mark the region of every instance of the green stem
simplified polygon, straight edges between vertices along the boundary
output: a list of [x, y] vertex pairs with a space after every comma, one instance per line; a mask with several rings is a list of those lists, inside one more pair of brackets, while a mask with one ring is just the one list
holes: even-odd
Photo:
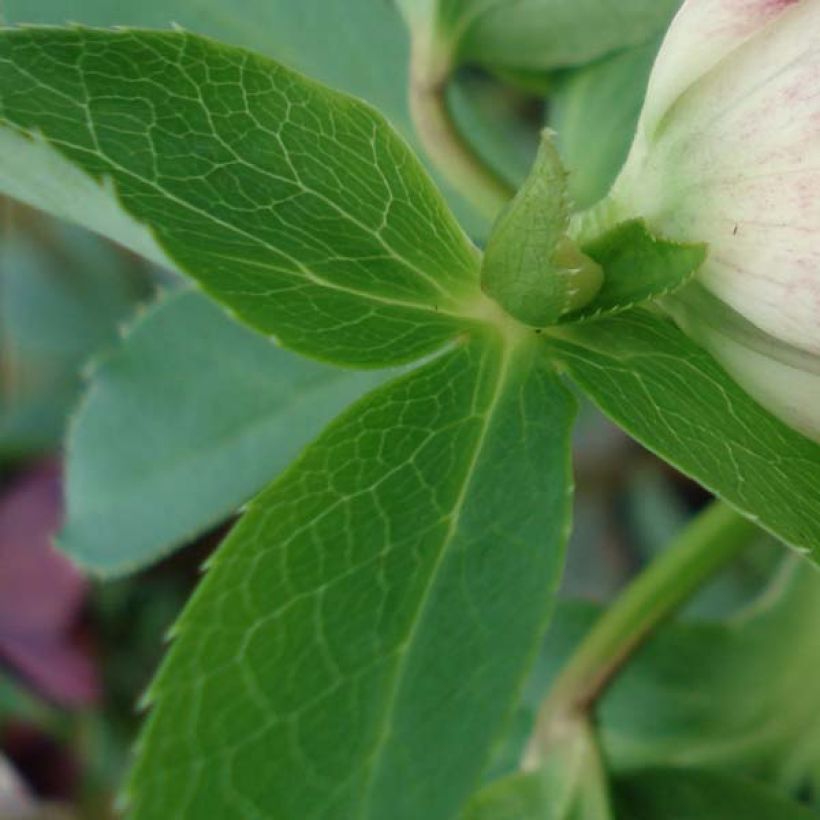
[[579, 792], [573, 817], [586, 820], [610, 818], [612, 814], [608, 775], [600, 746], [600, 741], [588, 720], [585, 724], [585, 733], [586, 755], [583, 787]]
[[748, 545], [758, 531], [756, 525], [719, 501], [715, 501], [693, 521], [677, 539], [632, 582], [589, 632], [561, 672], [540, 710], [525, 765], [532, 765], [532, 760], [540, 758], [567, 723], [588, 712], [615, 674], [654, 628], [677, 608], [709, 578]]
[[454, 188], [476, 206], [483, 215], [492, 220], [511, 198], [515, 192], [514, 188], [482, 159], [458, 129], [447, 102], [447, 88], [450, 75], [450, 67], [445, 59], [437, 58], [428, 38], [415, 36], [411, 61], [409, 97], [412, 120], [423, 146], [432, 161]]

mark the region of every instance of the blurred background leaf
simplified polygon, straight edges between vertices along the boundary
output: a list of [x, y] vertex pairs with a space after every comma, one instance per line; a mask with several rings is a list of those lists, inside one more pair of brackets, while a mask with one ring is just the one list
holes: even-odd
[[60, 445], [68, 412], [78, 397], [81, 384], [81, 371], [89, 357], [116, 341], [119, 325], [151, 291], [146, 265], [113, 249], [110, 244], [82, 230], [65, 225], [8, 202], [2, 203], [5, 214], [0, 254], [0, 454], [8, 458], [46, 451]]
[[97, 668], [77, 629], [79, 616], [87, 591], [87, 582], [72, 563], [52, 549], [51, 537], [59, 524], [62, 504], [57, 465], [50, 464], [42, 466], [18, 479], [0, 499], [0, 655], [0, 661], [26, 680], [38, 692], [51, 701], [66, 706], [92, 705], [99, 697], [100, 685]]
[[344, 370], [305, 359], [278, 347], [270, 340], [240, 325], [198, 291], [176, 293], [151, 306], [130, 329], [116, 350], [94, 367], [86, 396], [71, 427], [67, 448], [67, 515], [58, 545], [82, 566], [105, 575], [131, 572], [221, 522], [275, 478], [314, 436], [351, 402], [387, 378], [384, 372]]
[[457, 40], [456, 53], [462, 62], [474, 61], [485, 66], [515, 71], [540, 72], [583, 65], [624, 49], [642, 45], [662, 35], [680, 5], [681, 0], [531, 0], [488, 0], [443, 0], [439, 5], [445, 28], [454, 29]]
[[[809, 562], [789, 556], [773, 576], [766, 562], [783, 550], [771, 542], [760, 545], [758, 584], [764, 588], [753, 600], [716, 620], [690, 614], [661, 627], [636, 654], [604, 694], [597, 711], [598, 728], [607, 765], [617, 774], [632, 773], [651, 766], [682, 766], [704, 768], [755, 778], [788, 794], [810, 796], [820, 808], [820, 697], [810, 683], [820, 675], [820, 638], [813, 626], [820, 617], [820, 573]], [[602, 609], [589, 603], [565, 600], [559, 607], [522, 703], [508, 744], [500, 753], [491, 776], [500, 777], [516, 769], [537, 709], [558, 670], [598, 617]], [[722, 583], [738, 571], [734, 566], [715, 582]]]
[[616, 787], [617, 814], [618, 820], [646, 820], [651, 817], [666, 820], [703, 820], [710, 818], [725, 820], [809, 820], [816, 816], [813, 812], [773, 791], [748, 780], [706, 771], [674, 769], [651, 769], [621, 780]]
[[560, 74], [554, 83], [549, 125], [557, 132], [557, 143], [569, 173], [569, 191], [579, 209], [589, 208], [607, 194], [625, 160], [634, 136], [654, 58], [660, 43], [656, 38], [647, 44], [617, 52], [578, 69]]

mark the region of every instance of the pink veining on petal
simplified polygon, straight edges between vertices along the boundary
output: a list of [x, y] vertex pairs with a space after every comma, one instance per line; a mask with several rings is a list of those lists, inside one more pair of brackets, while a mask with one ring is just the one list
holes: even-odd
[[681, 95], [747, 42], [771, 28], [776, 30], [781, 22], [817, 8], [815, 0], [684, 0], [666, 35], [651, 75], [639, 133], [650, 136], [665, 114]]
[[770, 17], [778, 14], [788, 7], [804, 1], [805, 0], [740, 0], [740, 4], [745, 5], [750, 17]]
[[710, 33], [743, 38], [750, 35], [776, 18], [789, 7], [798, 4], [806, 0], [734, 0], [734, 3], [729, 3], [724, 7], [726, 16], [722, 18], [718, 14], [715, 21], [719, 24]]

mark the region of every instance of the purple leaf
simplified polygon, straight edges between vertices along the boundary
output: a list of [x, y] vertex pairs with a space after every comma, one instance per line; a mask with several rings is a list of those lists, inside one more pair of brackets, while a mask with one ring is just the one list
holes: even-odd
[[53, 549], [50, 539], [61, 523], [62, 505], [59, 470], [56, 464], [48, 464], [34, 469], [13, 484], [0, 499], [0, 660], [24, 678], [44, 696], [64, 706], [81, 706], [94, 702], [99, 695], [100, 685], [97, 670], [88, 650], [77, 638], [77, 623], [88, 588], [87, 580], [66, 558]]

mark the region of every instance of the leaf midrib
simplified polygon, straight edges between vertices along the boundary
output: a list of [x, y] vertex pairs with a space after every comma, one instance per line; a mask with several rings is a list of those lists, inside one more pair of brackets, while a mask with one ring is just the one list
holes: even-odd
[[[510, 374], [510, 364], [514, 353], [512, 344], [496, 342], [500, 348], [500, 355], [493, 393], [488, 401], [484, 415], [484, 422], [475, 443], [473, 452], [464, 475], [462, 487], [450, 515], [450, 524], [445, 535], [426, 584], [420, 596], [417, 613], [410, 626], [407, 637], [398, 653], [398, 657], [393, 675], [389, 685], [390, 692], [384, 712], [380, 736], [373, 751], [369, 756], [367, 779], [363, 786], [363, 794], [358, 820], [367, 820], [371, 815], [373, 791], [381, 765], [381, 755], [391, 735], [393, 716], [405, 669], [412, 652], [419, 626], [424, 621], [424, 613], [429, 605], [442, 566], [449, 547], [457, 531], [463, 509], [467, 500], [475, 471], [485, 445], [490, 428]], [[481, 379], [481, 369], [485, 366], [486, 358], [482, 357], [482, 366], [477, 371], [477, 379]], [[492, 349], [492, 342], [488, 342], [485, 357]]]

